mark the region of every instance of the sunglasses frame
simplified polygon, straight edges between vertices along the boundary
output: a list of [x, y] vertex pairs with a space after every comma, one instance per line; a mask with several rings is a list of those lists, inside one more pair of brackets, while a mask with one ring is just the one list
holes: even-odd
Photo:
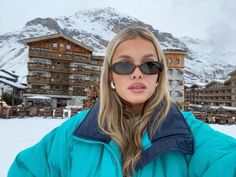
[[[127, 73], [123, 73], [117, 72], [116, 67], [114, 67], [118, 64], [123, 63], [127, 63], [125, 62], [119, 62], [113, 63], [111, 67], [110, 67], [113, 72], [120, 75], [127, 75], [132, 74], [137, 67], [139, 68], [139, 70], [143, 73], [141, 74], [150, 75], [156, 75], [161, 73], [164, 69], [164, 65], [158, 61], [150, 61], [146, 62], [140, 65], [135, 65], [132, 63], [128, 63], [134, 66], [133, 70], [131, 71], [133, 72]], [[146, 64], [149, 63], [154, 63], [159, 66], [159, 72], [154, 74], [147, 73], [143, 72], [142, 65]]]

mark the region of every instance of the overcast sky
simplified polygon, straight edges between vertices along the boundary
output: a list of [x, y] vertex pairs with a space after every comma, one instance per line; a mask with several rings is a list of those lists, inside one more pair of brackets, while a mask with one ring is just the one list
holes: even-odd
[[176, 37], [186, 36], [203, 39], [208, 39], [214, 42], [220, 41], [222, 38], [222, 34], [226, 39], [228, 44], [234, 43], [236, 40], [236, 0], [38, 0], [40, 1], [32, 0], [0, 0], [0, 34], [13, 31], [21, 28], [28, 21], [38, 17], [44, 18], [45, 17], [57, 17], [61, 15], [66, 16], [74, 14], [78, 10], [102, 7], [112, 7], [121, 12], [130, 15], [150, 24], [158, 30], [172, 33]]

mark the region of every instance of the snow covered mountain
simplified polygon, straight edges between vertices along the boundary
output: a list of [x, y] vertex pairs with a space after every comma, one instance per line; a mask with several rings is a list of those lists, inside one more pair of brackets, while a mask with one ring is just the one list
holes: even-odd
[[159, 40], [163, 49], [169, 48], [176, 49], [183, 49], [188, 51], [188, 55], [186, 57], [186, 70], [185, 75], [186, 83], [189, 83], [193, 81], [203, 81], [211, 79], [225, 79], [228, 72], [236, 68], [236, 52], [230, 51], [215, 51], [211, 45], [205, 41], [203, 41], [186, 37], [179, 39], [175, 37], [171, 34], [166, 32], [161, 32], [149, 25], [133, 17], [121, 13], [112, 8], [106, 8], [94, 9], [83, 11], [79, 11], [73, 15], [67, 17], [63, 16], [54, 19], [50, 18], [37, 18], [27, 22], [23, 28], [13, 32], [10, 32], [0, 36], [0, 67], [9, 71], [15, 71], [16, 74], [21, 76], [21, 82], [26, 82], [28, 53], [27, 46], [24, 40], [28, 38], [41, 36], [58, 33], [62, 33], [75, 39], [95, 49], [94, 55], [104, 55], [108, 41], [121, 29], [127, 26], [136, 25], [147, 27], [154, 33]]
[[221, 51], [218, 49], [216, 49], [214, 45], [209, 42], [197, 39], [187, 38], [189, 37], [184, 37], [180, 39], [183, 43], [185, 43], [189, 50], [189, 51], [186, 57], [185, 64], [185, 83], [199, 82], [205, 82], [214, 79], [219, 79], [223, 80], [227, 79], [227, 74], [231, 71], [236, 68], [236, 51], [230, 50], [231, 49]]

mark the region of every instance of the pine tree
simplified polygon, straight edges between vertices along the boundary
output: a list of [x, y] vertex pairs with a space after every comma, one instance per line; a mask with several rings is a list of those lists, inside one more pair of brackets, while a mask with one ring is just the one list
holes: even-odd
[[83, 104], [83, 108], [86, 109], [90, 108], [93, 104], [95, 104], [99, 97], [99, 86], [94, 84], [92, 86], [91, 84], [87, 90], [86, 99], [85, 99]]

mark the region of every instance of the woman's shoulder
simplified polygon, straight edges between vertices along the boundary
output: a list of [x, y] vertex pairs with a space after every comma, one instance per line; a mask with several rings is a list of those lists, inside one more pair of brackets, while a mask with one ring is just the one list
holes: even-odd
[[184, 112], [182, 113], [186, 121], [189, 126], [194, 137], [194, 142], [195, 151], [201, 147], [203, 147], [206, 149], [210, 149], [213, 151], [217, 149], [217, 148], [221, 148], [223, 147], [228, 150], [232, 150], [235, 151], [236, 149], [236, 139], [221, 132], [215, 130], [208, 124], [196, 118], [192, 112]]
[[[220, 132], [215, 130], [206, 123], [196, 118], [193, 113], [189, 112], [182, 112], [183, 116], [190, 128], [194, 138], [194, 154], [190, 157], [189, 168], [190, 174], [194, 174], [197, 176], [220, 176], [224, 174], [227, 176], [232, 177], [236, 169], [235, 161], [236, 157], [236, 139]], [[225, 171], [226, 168], [228, 168], [228, 171]]]

